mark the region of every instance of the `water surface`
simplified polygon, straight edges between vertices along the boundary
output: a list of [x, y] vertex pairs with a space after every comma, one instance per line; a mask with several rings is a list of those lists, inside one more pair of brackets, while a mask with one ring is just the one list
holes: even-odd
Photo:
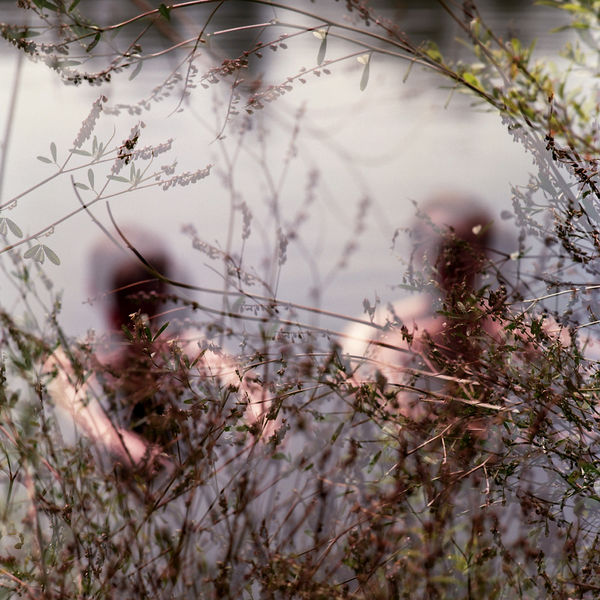
[[[404, 84], [407, 63], [374, 57], [371, 63], [368, 87], [360, 92], [361, 65], [354, 59], [330, 65], [331, 75], [310, 76], [290, 92], [248, 118], [242, 113], [222, 129], [232, 89], [227, 85], [194, 88], [178, 110], [181, 89], [174, 87], [172, 95], [139, 115], [102, 115], [94, 132], [98, 140], [120, 144], [141, 119], [144, 123], [140, 145], [157, 144], [173, 139], [173, 151], [154, 160], [157, 166], [177, 161], [179, 170], [193, 171], [212, 163], [211, 176], [194, 185], [163, 190], [153, 187], [113, 197], [109, 204], [118, 223], [142, 226], [169, 244], [184, 276], [190, 282], [222, 288], [222, 264], [193, 249], [189, 239], [180, 232], [183, 225], [192, 224], [201, 239], [238, 257], [245, 269], [265, 279], [279, 297], [351, 315], [360, 314], [364, 298], [397, 299], [407, 246], [404, 235], [394, 238], [397, 229], [409, 227], [414, 218], [414, 203], [447, 191], [478, 197], [498, 214], [510, 205], [510, 185], [526, 183], [533, 163], [503, 127], [497, 115], [458, 93], [452, 96], [444, 81], [414, 68]], [[132, 82], [125, 71], [103, 87], [66, 86], [41, 63], [22, 61], [3, 191], [3, 203], [51, 175], [55, 169], [35, 157], [50, 156], [50, 142], [55, 142], [60, 160], [64, 159], [92, 105], [101, 93], [108, 97], [108, 107], [136, 103], [164, 81], [181, 59], [169, 54], [146, 65]], [[62, 321], [69, 334], [80, 335], [90, 328], [104, 327], [98, 308], [85, 302], [90, 293], [89, 253], [102, 234], [85, 211], [58, 225], [49, 237], [41, 239], [60, 256], [60, 267], [45, 261], [43, 269], [63, 295]], [[537, 53], [555, 54], [558, 39], [546, 32], [562, 20], [561, 14], [520, 3], [486, 2], [481, 9], [501, 35], [538, 38]], [[8, 215], [29, 235], [81, 206], [66, 175], [23, 196]], [[399, 19], [408, 34], [418, 40], [431, 35], [446, 53], [461, 52], [453, 41], [459, 30], [433, 2], [377, 3], [387, 17]], [[252, 64], [251, 75], [275, 83], [315, 65], [320, 41], [309, 32]], [[1, 114], [7, 115], [19, 62], [16, 50], [5, 44], [0, 55], [0, 73], [6, 84], [0, 92]], [[223, 34], [204, 54], [197, 67], [207, 70], [215, 64], [215, 53], [233, 53], [240, 39], [228, 42]], [[251, 23], [294, 20], [282, 10], [262, 9], [247, 17]], [[244, 240], [242, 212], [230, 209], [243, 201], [253, 214], [249, 237]], [[190, 11], [187, 20], [173, 21], [178, 33], [193, 30], [203, 14]], [[348, 45], [329, 43], [326, 58], [333, 61], [349, 52]], [[290, 237], [285, 260], [279, 269], [278, 230]], [[97, 219], [111, 228], [105, 201], [90, 209]], [[4, 301], [16, 314], [23, 309], [5, 282]], [[93, 166], [94, 182], [104, 182], [112, 163]], [[242, 23], [231, 15], [214, 25], [213, 31]], [[88, 167], [73, 172], [76, 181], [89, 185]], [[3, 3], [2, 20], [13, 20], [16, 8]], [[341, 4], [329, 3], [325, 9], [349, 19]], [[111, 3], [111, 11], [128, 7], [119, 18], [134, 10], [128, 3]], [[222, 299], [200, 294], [201, 301], [219, 307]], [[322, 316], [318, 322], [339, 329], [344, 324]], [[262, 33], [275, 38], [286, 28], [279, 28]], [[94, 192], [80, 190], [83, 201], [90, 201]], [[75, 157], [71, 165], [84, 164], [84, 157]], [[122, 188], [115, 182], [111, 189], [116, 193]], [[322, 9], [307, 1], [306, 8]]]

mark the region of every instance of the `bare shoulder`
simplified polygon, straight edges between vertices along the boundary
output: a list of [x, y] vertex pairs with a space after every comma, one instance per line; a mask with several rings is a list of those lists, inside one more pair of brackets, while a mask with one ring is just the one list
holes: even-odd
[[432, 301], [430, 296], [426, 294], [418, 294], [404, 298], [393, 303], [387, 310], [388, 317], [396, 319], [409, 328], [413, 321], [417, 321], [429, 317], [432, 313]]
[[401, 341], [400, 327], [404, 326], [411, 332], [416, 328], [422, 328], [426, 322], [430, 324], [432, 312], [432, 303], [430, 297], [425, 294], [417, 294], [399, 300], [385, 307], [379, 307], [375, 313], [372, 326], [360, 323], [352, 323], [344, 329], [341, 344], [343, 351], [353, 356], [363, 356], [367, 351], [374, 341], [391, 338], [399, 338], [395, 341]]

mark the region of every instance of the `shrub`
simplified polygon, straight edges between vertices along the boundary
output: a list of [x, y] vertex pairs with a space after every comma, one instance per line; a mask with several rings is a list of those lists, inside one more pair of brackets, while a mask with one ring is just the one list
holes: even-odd
[[[565, 47], [569, 69], [534, 59], [533, 48], [494, 35], [472, 2], [439, 4], [460, 29], [474, 62], [447, 60], [433, 42], [414, 45], [394, 22], [378, 18], [366, 2], [351, 0], [330, 10], [256, 2], [288, 16], [243, 29], [262, 31], [258, 43], [202, 72], [197, 49], [232, 31], [212, 34], [211, 22], [224, 3], [163, 4], [118, 23], [99, 25], [84, 15], [85, 3], [35, 0], [18, 3], [31, 24], [1, 24], [0, 35], [32, 59], [48, 64], [66, 83], [102, 85], [125, 71], [133, 78], [160, 53], [145, 44], [148, 32], [161, 29], [168, 40], [178, 32], [173, 21], [203, 4], [211, 8], [190, 40], [170, 41], [161, 52], [178, 56], [177, 66], [146, 100], [112, 105], [100, 94], [66, 154], [53, 145], [41, 160], [55, 172], [31, 190], [67, 176], [81, 207], [28, 237], [7, 211], [29, 191], [0, 204], [4, 259], [30, 317], [24, 324], [2, 310], [1, 439], [3, 479], [1, 581], [6, 597], [191, 597], [406, 598], [594, 597], [599, 589], [598, 538], [597, 360], [594, 351], [598, 199], [595, 88], [585, 79], [575, 88], [573, 70], [596, 74], [596, 5], [586, 0], [542, 2], [566, 11], [580, 40]], [[537, 170], [526, 185], [513, 187], [513, 212], [504, 214], [519, 235], [518, 252], [485, 256], [476, 247], [483, 224], [472, 226], [473, 240], [422, 215], [430, 236], [445, 240], [441, 258], [430, 273], [411, 265], [402, 283], [439, 299], [431, 326], [417, 330], [401, 315], [389, 314], [387, 321], [357, 320], [372, 332], [373, 346], [392, 352], [392, 370], [379, 352], [354, 358], [342, 349], [343, 335], [308, 321], [326, 310], [278, 300], [279, 273], [314, 200], [319, 174], [308, 172], [302, 208], [287, 231], [278, 220], [278, 189], [266, 151], [257, 162], [268, 182], [275, 233], [265, 277], [241, 260], [252, 227], [252, 207], [237, 193], [234, 157], [227, 155], [219, 172], [242, 231], [239, 252], [233, 252], [233, 224], [224, 248], [203, 240], [191, 224], [185, 231], [196, 250], [219, 267], [223, 283], [215, 293], [221, 306], [206, 306], [183, 294], [198, 287], [160, 270], [128, 237], [113, 217], [110, 231], [89, 211], [94, 205], [151, 185], [167, 189], [201, 183], [218, 170], [208, 161], [182, 171], [173, 163], [156, 166], [173, 147], [173, 140], [144, 146], [144, 124], [135, 124], [119, 144], [94, 133], [104, 114], [140, 115], [159, 101], [172, 102], [175, 110], [191, 110], [185, 101], [197, 86], [229, 85], [229, 101], [219, 122], [217, 141], [262, 125], [256, 112], [351, 59], [360, 59], [357, 93], [369, 85], [370, 64], [383, 55], [429, 68], [500, 115], [513, 137], [533, 156]], [[61, 262], [44, 235], [83, 211], [163, 285], [130, 293], [135, 306], [149, 307], [155, 299], [171, 303], [167, 327], [137, 311], [123, 327], [125, 366], [108, 361], [97, 338], [70, 340], [59, 325], [60, 304], [42, 265]], [[242, 83], [243, 75], [262, 52], [284, 50], [298, 36], [316, 37], [316, 63], [276, 84]], [[461, 279], [443, 282], [466, 245], [485, 278], [478, 284]], [[135, 461], [125, 440], [135, 428], [152, 445]], [[283, 175], [293, 159], [303, 116], [299, 113], [283, 163]], [[75, 397], [75, 419], [56, 411], [60, 393]], [[96, 440], [90, 416], [110, 425], [111, 442]], [[352, 236], [359, 235], [368, 210], [368, 199], [360, 204]], [[143, 395], [144, 415], [132, 417], [130, 395]], [[337, 265], [346, 265], [356, 247], [351, 237]], [[126, 36], [125, 50], [115, 51], [110, 34]], [[36, 322], [32, 304], [42, 305], [45, 322]], [[342, 49], [339, 58], [329, 58], [332, 46]], [[367, 316], [378, 316], [365, 300]]]

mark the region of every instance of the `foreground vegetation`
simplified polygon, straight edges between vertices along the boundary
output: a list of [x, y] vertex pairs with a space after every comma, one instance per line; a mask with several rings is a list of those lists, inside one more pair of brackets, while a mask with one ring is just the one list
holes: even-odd
[[[0, 377], [2, 504], [0, 579], [4, 595], [33, 597], [398, 598], [594, 598], [600, 591], [599, 515], [598, 372], [595, 350], [598, 235], [597, 110], [597, 3], [586, 0], [544, 2], [568, 13], [575, 36], [563, 52], [569, 68], [553, 67], [515, 39], [502, 40], [489, 30], [474, 4], [439, 3], [461, 30], [473, 62], [448, 62], [434, 43], [412, 44], [398, 24], [377, 18], [366, 3], [350, 0], [329, 15], [266, 1], [256, 3], [278, 8], [290, 23], [284, 33], [263, 22], [261, 42], [202, 73], [195, 61], [210, 29], [210, 10], [193, 39], [173, 42], [164, 52], [178, 53], [181, 62], [151, 97], [131, 106], [109, 106], [101, 95], [64, 159], [53, 145], [42, 160], [57, 167], [54, 178], [70, 176], [83, 212], [99, 201], [149, 185], [168, 187], [198, 184], [211, 175], [211, 164], [186, 172], [152, 163], [171, 150], [171, 142], [146, 148], [142, 128], [136, 125], [121, 144], [99, 142], [93, 131], [104, 111], [139, 113], [177, 89], [185, 111], [184, 94], [211, 85], [231, 86], [222, 133], [234, 131], [243, 111], [248, 119], [305, 80], [307, 71], [292, 74], [280, 85], [240, 85], [249, 62], [268, 48], [286, 49], [293, 36], [316, 36], [316, 61], [309, 71], [326, 74], [344, 60], [360, 58], [356, 94], [369, 85], [369, 64], [383, 55], [428, 68], [500, 115], [513, 137], [533, 155], [537, 169], [525, 186], [515, 186], [511, 219], [519, 238], [519, 251], [507, 256], [497, 252], [478, 265], [485, 286], [455, 285], [450, 293], [441, 293], [439, 271], [408, 270], [403, 284], [438, 297], [447, 338], [423, 337], [391, 315], [383, 332], [365, 316], [365, 325], [397, 346], [402, 377], [393, 382], [377, 364], [369, 377], [358, 377], [357, 362], [340, 348], [343, 338], [304, 322], [307, 308], [277, 301], [274, 286], [189, 230], [196, 248], [223, 266], [222, 308], [209, 313], [179, 292], [190, 287], [147, 263], [148, 275], [171, 285], [158, 294], [174, 308], [186, 308], [188, 321], [163, 328], [135, 313], [123, 336], [134, 357], [123, 372], [113, 373], [100, 361], [102, 340], [69, 341], [59, 327], [60, 306], [44, 278], [44, 265], [61, 262], [44, 230], [26, 238], [8, 210], [20, 197], [0, 204], [4, 268], [18, 284], [25, 306], [41, 303], [53, 328], [19, 321], [2, 311], [3, 362]], [[128, 21], [99, 26], [85, 18], [86, 2], [22, 1], [34, 21], [28, 27], [4, 23], [1, 36], [35, 60], [46, 62], [66, 82], [102, 84], [123, 71], [132, 75], [154, 57], [143, 38], [152, 28], [169, 28], [195, 4], [208, 4], [217, 13], [223, 3], [202, 2], [160, 6]], [[49, 355], [66, 356], [73, 388], [94, 390], [121, 428], [124, 382], [143, 379], [158, 410], [160, 453], [135, 463], [116, 459], [85, 435], [74, 435], [55, 409]], [[207, 370], [208, 355], [241, 343], [234, 379]], [[274, 272], [284, 264], [287, 240], [279, 235]], [[108, 35], [117, 30], [127, 39], [126, 50], [116, 51]], [[125, 248], [130, 241], [116, 224], [107, 234]], [[408, 400], [427, 406], [426, 417], [402, 409]], [[247, 417], [253, 399], [265, 407], [257, 420]], [[246, 225], [252, 209], [242, 203], [236, 209]], [[341, 58], [328, 58], [336, 44], [344, 44]]]

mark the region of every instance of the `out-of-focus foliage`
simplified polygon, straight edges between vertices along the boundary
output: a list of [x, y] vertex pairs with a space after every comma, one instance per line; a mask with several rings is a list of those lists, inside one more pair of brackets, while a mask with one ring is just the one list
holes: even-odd
[[[121, 343], [135, 351], [129, 364], [116, 372], [100, 360], [102, 340], [66, 340], [57, 323], [61, 303], [41, 270], [45, 258], [57, 265], [60, 259], [40, 237], [60, 223], [27, 238], [13, 218], [0, 214], [5, 259], [24, 301], [46, 305], [49, 325], [18, 322], [1, 312], [0, 469], [2, 473], [0, 583], [5, 597], [268, 598], [594, 598], [600, 589], [600, 463], [596, 313], [599, 235], [597, 64], [598, 1], [544, 2], [567, 12], [575, 35], [558, 63], [553, 65], [516, 39], [501, 39], [488, 28], [473, 2], [439, 3], [460, 29], [473, 61], [449, 62], [433, 42], [413, 45], [397, 23], [378, 17], [364, 1], [348, 0], [321, 14], [321, 2], [301, 8], [295, 3], [255, 2], [278, 10], [281, 17], [261, 25], [260, 42], [202, 73], [195, 59], [212, 35], [210, 11], [191, 40], [177, 38], [177, 17], [206, 4], [217, 14], [222, 2], [162, 4], [118, 23], [97, 24], [85, 17], [87, 2], [25, 0], [19, 5], [35, 17], [29, 25], [1, 24], [1, 36], [34, 59], [45, 62], [67, 82], [101, 84], [126, 69], [132, 78], [156, 53], [143, 47], [145, 31], [162, 27], [180, 64], [149, 97], [134, 105], [107, 106], [100, 96], [68, 151], [50, 143], [48, 156], [37, 157], [58, 177], [71, 176], [75, 192], [91, 194], [82, 206], [147, 185], [201, 185], [212, 167], [199, 163], [197, 171], [176, 173], [174, 164], [151, 168], [153, 159], [171, 150], [171, 143], [139, 147], [142, 126], [134, 128], [121, 144], [95, 137], [95, 124], [103, 111], [141, 113], [177, 89], [182, 96], [221, 83], [232, 87], [225, 128], [241, 115], [252, 119], [255, 111], [351, 58], [356, 66], [357, 94], [369, 85], [369, 65], [384, 55], [431, 69], [500, 115], [513, 137], [533, 155], [538, 170], [526, 185], [513, 188], [513, 212], [503, 214], [519, 235], [519, 250], [511, 255], [496, 254], [479, 267], [485, 284], [442, 292], [436, 274], [415, 269], [403, 282], [438, 296], [437, 315], [444, 325], [437, 337], [390, 316], [376, 343], [398, 354], [394, 378], [377, 362], [368, 377], [358, 376], [368, 357], [351, 357], [342, 351], [333, 332], [303, 323], [296, 315], [307, 308], [279, 302], [255, 273], [241, 268], [231, 254], [198, 238], [192, 226], [186, 229], [203, 260], [219, 261], [229, 277], [218, 318], [204, 319], [187, 340], [188, 325], [161, 330], [134, 314]], [[151, 423], [159, 430], [160, 451], [133, 465], [112, 455], [54, 411], [53, 374], [43, 367], [58, 348], [68, 359], [71, 392], [87, 386], [110, 411], [116, 431], [125, 431], [128, 395], [143, 390], [153, 407]], [[278, 84], [240, 86], [249, 61], [266, 50], [289, 51], [290, 38], [302, 35], [315, 39], [315, 63]], [[234, 342], [241, 346], [232, 381], [208, 371], [207, 352], [221, 353]], [[172, 291], [162, 298], [199, 316], [205, 307]], [[288, 238], [278, 229], [274, 270], [284, 266]], [[251, 210], [239, 201], [245, 241], [250, 234]], [[257, 420], [247, 418], [253, 396], [266, 408]], [[309, 173], [306, 194], [309, 207], [317, 175]], [[115, 31], [127, 41], [116, 50], [109, 38]], [[18, 198], [0, 205], [5, 212]]]

